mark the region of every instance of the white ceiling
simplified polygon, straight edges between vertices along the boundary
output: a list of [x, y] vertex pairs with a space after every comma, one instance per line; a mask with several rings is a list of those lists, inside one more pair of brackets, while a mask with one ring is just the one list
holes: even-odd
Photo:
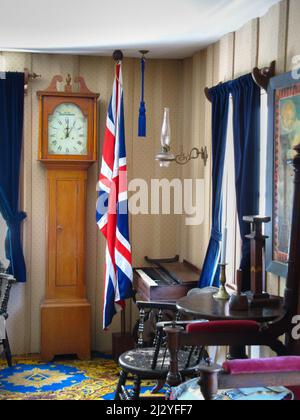
[[183, 58], [217, 40], [225, 34], [236, 30], [250, 20], [266, 13], [271, 6], [281, 0], [91, 0], [0, 0], [0, 50], [9, 50], [60, 53], [70, 53], [108, 55], [116, 48], [122, 48], [126, 56], [137, 56], [137, 50], [144, 48], [151, 50], [150, 57]]

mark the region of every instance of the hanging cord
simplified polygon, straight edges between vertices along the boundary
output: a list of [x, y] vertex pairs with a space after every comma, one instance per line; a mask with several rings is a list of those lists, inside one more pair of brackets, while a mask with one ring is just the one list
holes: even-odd
[[141, 60], [141, 72], [142, 76], [141, 85], [141, 101], [144, 102], [144, 95], [145, 79], [145, 58], [144, 56]]
[[141, 99], [139, 112], [138, 129], [138, 136], [141, 137], [146, 137], [146, 114], [145, 97], [144, 92], [145, 94], [145, 66], [146, 60], [145, 55], [149, 52], [147, 51], [141, 51], [142, 55], [141, 62]]

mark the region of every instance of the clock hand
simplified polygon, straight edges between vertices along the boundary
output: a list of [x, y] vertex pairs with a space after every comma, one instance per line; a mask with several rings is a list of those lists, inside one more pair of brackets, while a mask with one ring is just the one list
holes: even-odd
[[69, 136], [69, 132], [67, 127], [64, 129], [65, 133], [65, 138], [66, 140]]
[[66, 139], [69, 138], [70, 133], [69, 126], [69, 119], [66, 119], [67, 126], [66, 129], [66, 138], [65, 136]]
[[76, 123], [76, 121], [75, 121], [72, 127], [69, 132], [69, 136], [70, 135], [72, 131], [75, 127]]

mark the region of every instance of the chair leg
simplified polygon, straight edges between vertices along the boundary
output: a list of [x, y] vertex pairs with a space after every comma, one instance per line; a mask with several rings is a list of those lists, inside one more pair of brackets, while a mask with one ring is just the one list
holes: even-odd
[[199, 383], [201, 390], [204, 399], [209, 401], [214, 400], [218, 393], [218, 372], [211, 372], [206, 371], [202, 372], [201, 373], [201, 377], [199, 381]]
[[3, 340], [3, 344], [5, 356], [9, 367], [11, 368], [12, 366], [12, 356], [9, 342], [8, 337], [6, 332], [6, 338], [7, 339]]
[[118, 401], [121, 400], [122, 387], [125, 386], [127, 380], [127, 376], [128, 376], [126, 372], [125, 371], [121, 371], [118, 383], [115, 394], [114, 400]]
[[230, 346], [229, 349], [229, 353], [227, 356], [227, 360], [238, 360], [244, 359], [242, 360], [248, 359], [248, 357], [246, 353], [246, 347], [244, 346]]
[[206, 348], [204, 347], [202, 347], [201, 351], [200, 349], [199, 355], [198, 364], [203, 361], [204, 361], [204, 362], [210, 358], [209, 354]]
[[134, 379], [133, 396], [133, 400], [138, 400], [140, 399], [141, 383], [141, 378], [139, 376], [135, 376]]

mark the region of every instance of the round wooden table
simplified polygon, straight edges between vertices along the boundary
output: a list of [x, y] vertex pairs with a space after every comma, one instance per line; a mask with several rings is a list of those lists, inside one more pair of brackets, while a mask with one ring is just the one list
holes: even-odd
[[[275, 320], [284, 315], [284, 311], [283, 304], [281, 304], [276, 307], [269, 307], [253, 308], [249, 307], [248, 311], [231, 311], [229, 307], [229, 301], [218, 300], [213, 297], [214, 293], [202, 293], [196, 294], [182, 298], [176, 303], [177, 309], [183, 314], [191, 316], [196, 319], [203, 319], [211, 321], [222, 320], [247, 320], [256, 321], [259, 323], [267, 323]], [[230, 353], [229, 358], [234, 359], [247, 358], [245, 348], [237, 347], [230, 347]]]
[[177, 309], [182, 313], [198, 318], [212, 321], [215, 320], [251, 320], [263, 323], [271, 322], [280, 317], [285, 313], [282, 305], [275, 307], [250, 308], [246, 311], [231, 311], [229, 307], [229, 301], [218, 300], [213, 297], [214, 293], [200, 293], [182, 298], [176, 302]]

